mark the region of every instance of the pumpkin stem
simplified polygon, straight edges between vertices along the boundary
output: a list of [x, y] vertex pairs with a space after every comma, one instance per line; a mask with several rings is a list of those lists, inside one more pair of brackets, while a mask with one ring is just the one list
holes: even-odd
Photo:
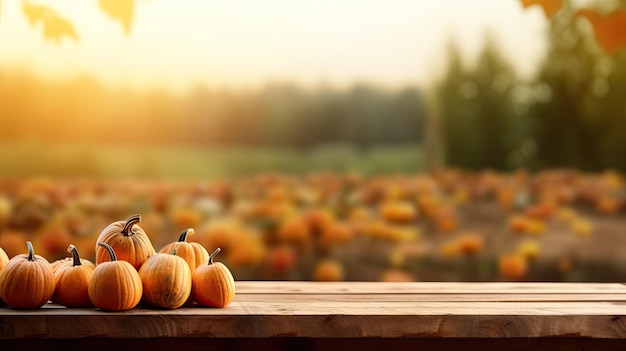
[[73, 257], [73, 266], [77, 266], [81, 265], [81, 263], [79, 253], [76, 247], [72, 244], [70, 244], [67, 250], [68, 252], [72, 253]]
[[177, 253], [177, 248], [174, 248], [173, 252], [172, 250], [172, 255], [176, 255]]
[[193, 235], [195, 232], [193, 228], [188, 228], [182, 232], [178, 240], [180, 242], [186, 242], [187, 238], [187, 236]]
[[112, 247], [109, 245], [105, 243], [100, 243], [99, 241], [98, 246], [105, 248], [108, 251], [110, 259], [110, 261], [116, 261], [117, 259], [116, 255]]
[[209, 259], [209, 263], [208, 263], [209, 265], [213, 264], [213, 259], [221, 250], [221, 248], [217, 248], [214, 252], [210, 254]]
[[28, 261], [33, 261], [35, 260], [34, 255], [34, 250], [31, 241], [27, 241], [28, 255]]
[[140, 222], [141, 220], [141, 216], [140, 214], [136, 214], [131, 216], [126, 220], [126, 221], [122, 230], [121, 233], [126, 236], [131, 236], [135, 233], [132, 230], [132, 228], [135, 224]]

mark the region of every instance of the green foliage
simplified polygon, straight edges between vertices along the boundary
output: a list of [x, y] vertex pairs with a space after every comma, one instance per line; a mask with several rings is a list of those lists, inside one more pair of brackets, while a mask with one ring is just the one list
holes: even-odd
[[501, 169], [509, 168], [509, 155], [519, 142], [517, 132], [521, 127], [514, 116], [512, 94], [516, 81], [512, 68], [501, 56], [491, 38], [487, 38], [487, 42], [476, 66], [470, 70], [463, 67], [458, 50], [452, 43], [448, 50], [449, 63], [446, 76], [437, 88], [443, 123], [443, 133], [445, 142], [446, 160], [450, 166], [472, 169], [490, 168]]
[[348, 145], [337, 144], [321, 146], [305, 151], [290, 150], [285, 148], [255, 147], [144, 146], [80, 144], [44, 144], [35, 140], [25, 140], [18, 142], [8, 142], [0, 143], [0, 177], [18, 177], [41, 176], [64, 177], [121, 177], [199, 179], [208, 177], [243, 176], [265, 173], [283, 172], [292, 173], [307, 173], [324, 171], [347, 172], [355, 171], [367, 175], [414, 172], [422, 171], [421, 155], [419, 145], [388, 146], [366, 151], [356, 149]]
[[571, 7], [565, 6], [562, 10], [550, 23], [549, 40], [549, 50], [538, 77], [535, 87], [547, 87], [548, 98], [535, 99], [529, 114], [533, 126], [532, 133], [538, 148], [531, 165], [538, 168], [549, 167], [572, 167], [590, 170], [598, 170], [606, 168], [624, 168], [623, 156], [626, 155], [623, 145], [623, 138], [626, 134], [626, 103], [623, 98], [626, 88], [626, 77], [623, 67], [626, 62], [623, 51], [611, 56], [602, 54], [592, 37], [591, 31], [584, 21], [574, 19]]

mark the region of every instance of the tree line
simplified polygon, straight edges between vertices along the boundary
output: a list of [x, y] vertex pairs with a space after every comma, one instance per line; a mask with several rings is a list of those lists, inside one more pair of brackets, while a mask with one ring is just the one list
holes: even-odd
[[199, 146], [261, 146], [305, 150], [328, 144], [341, 143], [363, 150], [389, 145], [412, 144], [423, 145], [429, 130], [438, 121], [436, 134], [447, 166], [474, 169], [490, 168], [504, 170], [525, 167], [536, 169], [551, 167], [571, 167], [589, 170], [612, 168], [626, 170], [626, 48], [609, 55], [602, 52], [585, 22], [574, 17], [571, 9], [565, 7], [551, 19], [547, 35], [549, 48], [534, 78], [522, 80], [500, 52], [494, 40], [489, 37], [476, 64], [470, 68], [465, 64], [454, 42], [449, 44], [447, 73], [428, 91], [436, 98], [427, 100], [425, 92], [414, 86], [395, 90], [362, 84], [344, 90], [323, 86], [308, 89], [288, 84], [275, 84], [251, 91], [236, 91], [199, 86], [185, 94], [177, 95], [164, 90], [141, 92], [125, 89], [112, 89], [89, 77], [83, 77], [64, 82], [45, 81], [23, 71], [0, 70], [0, 110], [3, 126], [0, 130], [0, 141], [31, 139], [48, 142], [143, 144], [181, 144]]
[[421, 143], [425, 122], [426, 108], [422, 93], [417, 88], [409, 87], [393, 91], [368, 85], [359, 85], [342, 90], [323, 87], [308, 89], [286, 84], [269, 85], [256, 91], [211, 90], [200, 86], [183, 95], [175, 95], [163, 90], [140, 92], [107, 88], [93, 78], [85, 77], [65, 82], [45, 82], [25, 72], [0, 71], [0, 108], [4, 116], [0, 136], [0, 140], [35, 139], [45, 142], [82, 142], [164, 144], [185, 144], [202, 146], [229, 145], [285, 147], [305, 149], [328, 143], [347, 143], [365, 149], [383, 144]]

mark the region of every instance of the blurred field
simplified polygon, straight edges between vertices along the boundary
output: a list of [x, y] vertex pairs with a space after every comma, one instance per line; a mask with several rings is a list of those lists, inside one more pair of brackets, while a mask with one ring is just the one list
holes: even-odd
[[139, 225], [148, 233], [156, 250], [173, 241], [185, 228], [195, 228], [195, 234], [189, 239], [201, 243], [210, 251], [220, 246], [223, 250], [220, 259], [232, 269], [237, 279], [251, 280], [466, 281], [526, 280], [531, 281], [623, 281], [626, 277], [626, 237], [622, 234], [626, 223], [626, 182], [623, 173], [612, 171], [590, 174], [572, 170], [554, 170], [531, 174], [522, 170], [513, 173], [471, 172], [449, 169], [430, 173], [379, 176], [332, 172], [295, 175], [277, 173], [231, 178], [196, 180], [161, 180], [70, 178], [0, 179], [0, 246], [11, 256], [25, 251], [25, 240], [32, 240], [38, 253], [51, 260], [63, 258], [70, 243], [76, 244], [83, 256], [92, 259], [97, 236], [106, 225], [138, 213], [144, 218]]
[[54, 177], [85, 177], [118, 178], [123, 177], [177, 179], [203, 179], [208, 177], [243, 176], [272, 172], [305, 173], [328, 170], [342, 172], [352, 170], [365, 174], [384, 174], [400, 172], [415, 172], [421, 170], [421, 159], [420, 146], [416, 145], [377, 147], [369, 151], [357, 149], [348, 145], [337, 144], [315, 147], [308, 151], [291, 151], [285, 148], [251, 147], [199, 147], [195, 146], [137, 145], [52, 144], [27, 140], [19, 142], [8, 142], [0, 143], [0, 177], [43, 175]]

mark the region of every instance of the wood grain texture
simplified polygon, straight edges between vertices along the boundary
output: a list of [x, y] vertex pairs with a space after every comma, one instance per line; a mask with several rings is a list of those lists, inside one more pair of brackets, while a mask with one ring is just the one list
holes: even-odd
[[[399, 339], [379, 338], [350, 339], [334, 338], [321, 339], [301, 338], [272, 338], [256, 339], [214, 338], [209, 340], [201, 338], [178, 339], [174, 338], [148, 339], [105, 339], [101, 338], [85, 339], [37, 339], [29, 340], [27, 349], [40, 349], [48, 351], [87, 350], [91, 351], [132, 350], [168, 351], [176, 350], [201, 351], [244, 350], [248, 351], [281, 350], [306, 351], [321, 350], [332, 350], [413, 351], [419, 350], [438, 351], [471, 351], [475, 350], [506, 351], [605, 351], [610, 350], [623, 351], [626, 347], [624, 340], [612, 339], [571, 338], [510, 338], [506, 339], [480, 338], [403, 338]], [[25, 340], [0, 340], [0, 350], [16, 350], [25, 349]]]
[[[380, 338], [346, 339], [331, 338], [327, 339], [293, 338], [242, 339], [230, 338], [214, 338], [209, 340], [200, 338], [180, 339], [171, 338], [151, 339], [104, 339], [100, 338], [90, 339], [39, 339], [29, 340], [27, 349], [40, 349], [48, 351], [87, 350], [91, 351], [134, 350], [169, 351], [175, 350], [198, 351], [245, 350], [249, 351], [278, 350], [311, 351], [316, 350], [352, 350], [413, 351], [417, 350], [440, 351], [476, 350], [511, 351], [569, 351], [578, 350], [591, 351], [624, 350], [626, 345], [623, 340], [578, 338], [511, 338], [507, 339], [463, 338], [413, 338], [391, 339]], [[0, 350], [18, 350], [26, 348], [23, 340], [0, 340]]]
[[464, 282], [415, 282], [411, 283], [379, 282], [286, 282], [264, 281], [242, 281], [236, 283], [237, 294], [290, 294], [294, 293], [303, 294], [396, 294], [400, 293], [419, 294], [465, 294], [484, 293], [507, 294], [534, 293], [554, 293], [566, 295], [571, 294], [591, 294], [614, 293], [622, 294], [626, 293], [626, 285], [619, 283], [510, 283], [490, 282], [486, 283]]
[[472, 283], [315, 283], [293, 282], [238, 282], [236, 299], [226, 309], [210, 309], [193, 306], [170, 311], [139, 308], [124, 312], [103, 312], [96, 309], [69, 309], [51, 303], [38, 310], [16, 310], [0, 307], [0, 340], [75, 339], [85, 338], [146, 339], [174, 337], [184, 339], [221, 338], [350, 338], [455, 339], [564, 338], [587, 338], [613, 340], [626, 339], [626, 287], [621, 284]]

